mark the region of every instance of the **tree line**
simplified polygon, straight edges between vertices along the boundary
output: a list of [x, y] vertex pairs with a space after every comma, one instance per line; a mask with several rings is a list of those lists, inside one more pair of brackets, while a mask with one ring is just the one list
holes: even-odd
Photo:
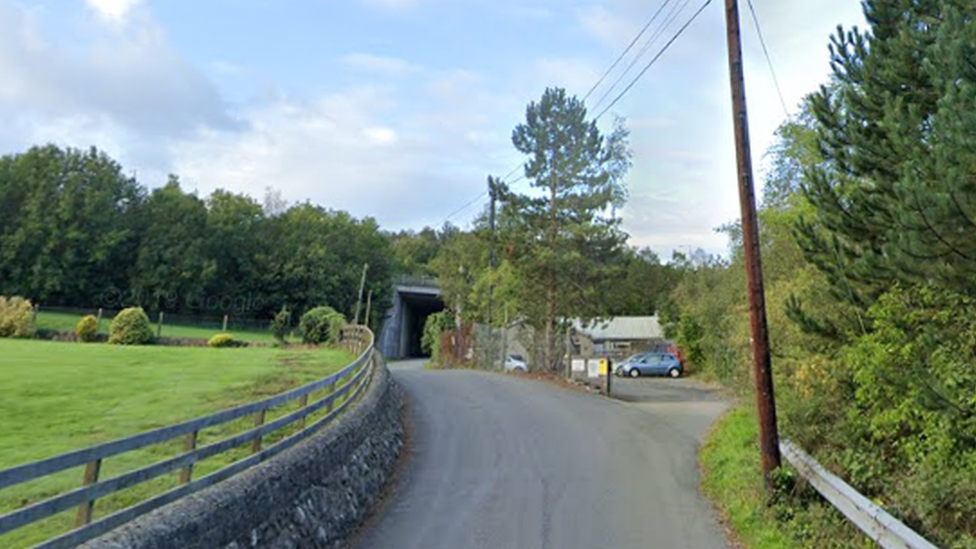
[[[832, 77], [801, 104], [801, 112], [779, 128], [777, 144], [770, 153], [760, 223], [778, 412], [783, 433], [814, 453], [817, 458], [941, 547], [976, 547], [976, 284], [976, 201], [976, 110], [976, 25], [967, 1], [912, 2], [869, 0], [863, 4], [869, 29], [839, 30], [831, 44]], [[748, 313], [739, 227], [735, 223], [722, 228], [730, 237], [732, 255], [698, 262], [675, 287], [663, 310], [670, 329], [694, 364], [745, 391], [750, 386]], [[857, 542], [822, 511], [784, 518], [804, 546], [853, 546]], [[823, 506], [811, 500], [798, 505]]]
[[[497, 227], [492, 241], [487, 211], [466, 231], [447, 223], [443, 227], [393, 232], [383, 230], [372, 217], [363, 219], [306, 202], [289, 204], [270, 188], [262, 200], [220, 189], [203, 198], [183, 190], [176, 175], [160, 188], [147, 189], [104, 152], [47, 145], [0, 157], [0, 295], [21, 295], [42, 306], [119, 309], [138, 305], [149, 311], [204, 316], [230, 315], [268, 320], [284, 307], [298, 314], [325, 303], [351, 318], [355, 311], [363, 265], [368, 264], [365, 293], [372, 293], [375, 322], [391, 299], [393, 280], [400, 274], [438, 277], [448, 304], [470, 322], [501, 324], [506, 319], [523, 319], [543, 332], [560, 318], [586, 318], [652, 314], [681, 272], [649, 250], [630, 247], [610, 206], [623, 204], [624, 194], [619, 182], [629, 160], [622, 121], [606, 145], [579, 102], [559, 90], [549, 90], [545, 99], [550, 118], [557, 107], [571, 110], [580, 143], [590, 140], [586, 161], [600, 161], [607, 171], [578, 175], [587, 165], [577, 152], [565, 157], [561, 174], [540, 164], [530, 177], [550, 191], [546, 201], [521, 195], [499, 184]], [[496, 269], [489, 269], [489, 249], [496, 249]], [[489, 287], [495, 297], [494, 312], [488, 310]]]
[[233, 314], [246, 317], [269, 318], [283, 306], [298, 313], [325, 303], [350, 317], [354, 312], [364, 262], [369, 264], [366, 289], [379, 304], [389, 299], [394, 263], [390, 239], [372, 218], [356, 219], [345, 212], [329, 210], [310, 203], [287, 204], [272, 190], [261, 203], [249, 196], [218, 189], [205, 198], [183, 191], [176, 175], [160, 188], [149, 190], [123, 171], [122, 165], [96, 149], [80, 150], [47, 145], [0, 158], [0, 295], [22, 295], [41, 305], [115, 309], [140, 305], [148, 310], [201, 315]]

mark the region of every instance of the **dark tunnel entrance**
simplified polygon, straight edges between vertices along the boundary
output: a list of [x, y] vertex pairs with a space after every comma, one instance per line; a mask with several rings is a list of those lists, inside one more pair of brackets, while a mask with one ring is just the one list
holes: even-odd
[[402, 320], [399, 345], [399, 356], [403, 358], [414, 358], [429, 357], [429, 353], [423, 353], [421, 342], [424, 325], [429, 315], [445, 310], [445, 305], [439, 296], [424, 294], [401, 293], [402, 305]]

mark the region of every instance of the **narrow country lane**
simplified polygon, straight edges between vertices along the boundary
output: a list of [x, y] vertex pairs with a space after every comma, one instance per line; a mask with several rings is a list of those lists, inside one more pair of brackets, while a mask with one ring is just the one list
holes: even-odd
[[669, 548], [722, 548], [727, 546], [712, 506], [698, 493], [697, 449], [705, 422], [721, 411], [714, 397], [705, 397], [674, 383], [669, 390], [686, 391], [690, 399], [704, 398], [702, 405], [650, 407], [619, 402], [518, 377], [471, 371], [423, 371], [416, 362], [390, 365], [396, 379], [407, 392], [414, 432], [412, 452], [387, 504], [351, 544], [359, 549], [502, 548], [522, 549]]

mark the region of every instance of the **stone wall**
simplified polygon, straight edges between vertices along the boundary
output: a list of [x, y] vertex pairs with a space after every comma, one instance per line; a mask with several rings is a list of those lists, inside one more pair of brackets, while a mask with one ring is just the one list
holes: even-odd
[[335, 547], [355, 529], [378, 500], [403, 445], [402, 396], [385, 366], [375, 368], [373, 378], [362, 399], [322, 432], [275, 457], [241, 474], [140, 518], [83, 546], [84, 549], [173, 549], [320, 548]]

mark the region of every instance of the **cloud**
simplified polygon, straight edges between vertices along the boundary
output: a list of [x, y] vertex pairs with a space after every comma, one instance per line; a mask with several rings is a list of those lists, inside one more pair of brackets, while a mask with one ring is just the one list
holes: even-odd
[[101, 19], [109, 23], [118, 25], [124, 23], [128, 14], [139, 4], [141, 0], [84, 0], [90, 9], [94, 10]]
[[400, 229], [425, 224], [439, 226], [460, 197], [481, 186], [487, 171], [480, 142], [484, 128], [477, 122], [448, 123], [455, 106], [444, 104], [437, 118], [431, 113], [412, 113], [399, 104], [397, 94], [366, 86], [304, 98], [283, 96], [246, 109], [241, 113], [250, 128], [242, 134], [204, 130], [174, 146], [174, 168], [188, 187], [206, 194], [219, 187], [260, 197], [267, 186], [279, 189], [287, 200], [309, 200], [328, 208], [346, 210], [356, 217], [376, 217], [385, 229]]
[[388, 76], [401, 76], [412, 73], [417, 73], [422, 71], [421, 67], [404, 60], [396, 58], [362, 53], [352, 53], [344, 56], [340, 58], [340, 62], [347, 66], [363, 71], [368, 72], [379, 73]]
[[379, 6], [379, 7], [395, 9], [403, 9], [412, 7], [422, 2], [424, 0], [364, 0], [367, 5]]
[[581, 98], [590, 88], [600, 75], [600, 70], [597, 65], [587, 59], [554, 57], [544, 57], [536, 60], [534, 70], [536, 80], [549, 83], [545, 85], [564, 87], [569, 94], [576, 94]]
[[[98, 35], [93, 41], [82, 44], [49, 41], [42, 27], [25, 11], [6, 0], [0, 0], [0, 75], [0, 121], [8, 126], [27, 116], [39, 128], [54, 128], [49, 139], [58, 137], [57, 127], [65, 124], [86, 126], [99, 125], [130, 130], [144, 139], [177, 137], [194, 131], [201, 126], [230, 130], [240, 127], [214, 86], [204, 75], [168, 44], [161, 29], [151, 23]], [[125, 14], [125, 9], [112, 7], [114, 13]], [[102, 7], [111, 8], [107, 2]]]
[[597, 38], [606, 46], [615, 49], [626, 47], [639, 30], [633, 18], [626, 17], [612, 13], [602, 5], [581, 9], [577, 13], [578, 22], [584, 31]]

